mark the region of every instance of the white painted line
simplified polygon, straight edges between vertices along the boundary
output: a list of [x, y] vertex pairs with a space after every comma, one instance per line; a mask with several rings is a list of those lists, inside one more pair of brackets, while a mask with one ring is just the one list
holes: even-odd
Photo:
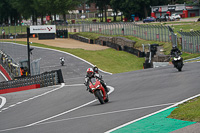
[[71, 85], [64, 85], [67, 86], [84, 86], [84, 84], [73, 84]]
[[199, 94], [197, 95], [196, 95], [192, 97], [188, 98], [184, 100], [174, 104], [170, 106], [155, 112], [142, 117], [129, 122], [117, 127], [105, 132], [105, 133], [109, 133], [121, 128], [133, 123], [146, 118], [161, 112], [171, 108], [174, 107], [178, 106], [178, 105], [183, 103], [187, 101], [195, 98], [200, 96], [200, 94]]
[[166, 103], [168, 104], [153, 105], [151, 106], [141, 107], [129, 109], [120, 110], [108, 112], [101, 113], [88, 115], [76, 117], [64, 119], [52, 121], [41, 123], [36, 125], [41, 125], [53, 123], [61, 122], [65, 121], [78, 119], [90, 117], [98, 116], [111, 114], [125, 112], [137, 110], [145, 109], [152, 108], [156, 107], [170, 105], [175, 103]]
[[5, 105], [6, 101], [6, 98], [5, 98], [1, 96], [0, 95], [0, 99], [2, 99], [2, 101], [0, 105], [0, 109], [1, 108]]
[[39, 121], [31, 124], [27, 125], [27, 127], [35, 125], [43, 122], [49, 120], [60, 116], [71, 112], [79, 109], [84, 107], [97, 101], [97, 99], [94, 100], [87, 103], [77, 107], [64, 112], [53, 116]]
[[[54, 51], [66, 54], [76, 58], [92, 66], [92, 67], [96, 66], [91, 63], [79, 57], [74, 55], [67, 52], [62, 51], [48, 48], [39, 47], [35, 46], [30, 46], [33, 47], [43, 49]], [[6, 43], [14, 44], [22, 46], [27, 46], [25, 45], [16, 43], [8, 42], [3, 42]], [[106, 73], [112, 75], [112, 73], [107, 72], [100, 69], [99, 69], [101, 72]]]
[[[71, 112], [79, 109], [84, 107], [97, 101], [97, 99], [94, 100], [89, 102], [77, 107], [64, 112], [53, 116], [39, 121], [31, 124], [27, 125], [28, 127], [31, 126], [36, 125], [45, 121], [55, 118], [60, 116]], [[110, 86], [108, 86], [110, 89], [111, 90], [107, 93], [110, 94], [114, 91], [114, 88]]]
[[[1, 100], [2, 98], [2, 103], [0, 105], [0, 109], [4, 106], [6, 102], [6, 98], [0, 96]], [[8, 81], [7, 77], [0, 71], [0, 73], [4, 78], [7, 82]], [[1, 112], [1, 111], [0, 110], [0, 112]]]
[[4, 78], [7, 82], [8, 81], [7, 77], [0, 71], [0, 73]]
[[[31, 126], [38, 125], [38, 124], [46, 121], [57, 117], [71, 112], [79, 109], [84, 107], [97, 101], [97, 99], [94, 100], [89, 102], [77, 107], [64, 112], [53, 116], [42, 120], [36, 122], [28, 125], [17, 127], [7, 129], [1, 130], [0, 131], [1, 132], [10, 131], [18, 129], [26, 128]], [[109, 94], [111, 94], [114, 90], [114, 88], [110, 86], [106, 86], [110, 88]]]

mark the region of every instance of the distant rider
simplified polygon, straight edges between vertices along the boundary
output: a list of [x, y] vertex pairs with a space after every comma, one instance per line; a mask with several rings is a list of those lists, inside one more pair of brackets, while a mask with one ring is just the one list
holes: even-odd
[[108, 89], [106, 85], [102, 79], [102, 76], [98, 73], [98, 69], [96, 66], [93, 68], [89, 68], [87, 69], [87, 73], [85, 77], [85, 83], [83, 83], [87, 86], [87, 90], [90, 90], [88, 91], [92, 93], [89, 87], [89, 85], [91, 78], [96, 78], [100, 80], [100, 82], [104, 88], [107, 93], [108, 91]]
[[[172, 56], [170, 57], [175, 57], [177, 55], [175, 54], [182, 55], [182, 52], [176, 47], [178, 46], [173, 45], [170, 55]], [[173, 65], [174, 63], [174, 58], [172, 61]], [[182, 58], [181, 59], [182, 61]]]
[[174, 57], [175, 55], [175, 53], [180, 54], [181, 56], [182, 52], [176, 47], [178, 46], [173, 45], [171, 52], [171, 56]]
[[63, 61], [63, 65], [65, 60], [64, 58], [65, 57], [60, 57], [60, 63], [62, 64]]

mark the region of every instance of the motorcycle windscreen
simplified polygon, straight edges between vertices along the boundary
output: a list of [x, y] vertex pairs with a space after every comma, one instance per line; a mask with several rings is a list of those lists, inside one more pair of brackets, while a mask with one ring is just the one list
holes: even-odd
[[96, 78], [91, 78], [91, 82], [94, 86], [96, 83]]

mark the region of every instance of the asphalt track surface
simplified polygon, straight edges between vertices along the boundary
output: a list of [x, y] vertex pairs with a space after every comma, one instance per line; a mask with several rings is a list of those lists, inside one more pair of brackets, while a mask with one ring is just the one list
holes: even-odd
[[[6, 103], [3, 108], [0, 109], [0, 132], [11, 133], [33, 133], [37, 132], [48, 133], [61, 133], [65, 132], [74, 133], [94, 133], [92, 132], [102, 133], [126, 123], [157, 111], [200, 93], [199, 83], [200, 79], [199, 63], [186, 63], [183, 68], [183, 72], [179, 72], [171, 66], [161, 67], [163, 68], [148, 69], [124, 73], [110, 75], [102, 72], [104, 79], [108, 85], [114, 87], [115, 91], [109, 95], [110, 100], [108, 104], [101, 105], [98, 101], [94, 101], [94, 96], [87, 92], [86, 88], [83, 84], [84, 81], [85, 71], [90, 65], [78, 59], [66, 54], [48, 50], [35, 48], [31, 59], [41, 58], [41, 63], [42, 71], [61, 68], [65, 79], [65, 84], [63, 87], [62, 85], [31, 90], [1, 95], [1, 96], [6, 98]], [[59, 56], [64, 56], [69, 63], [63, 67], [59, 66]], [[12, 57], [17, 57], [16, 62], [27, 56], [21, 54], [19, 58], [17, 55], [12, 55], [16, 52], [10, 52]], [[21, 53], [20, 50], [24, 49], [24, 46], [16, 45], [12, 47]]]

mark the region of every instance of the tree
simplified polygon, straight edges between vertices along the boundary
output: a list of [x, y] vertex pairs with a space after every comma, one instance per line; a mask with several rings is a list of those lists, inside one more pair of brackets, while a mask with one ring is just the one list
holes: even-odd
[[120, 10], [126, 18], [130, 19], [132, 14], [138, 15], [139, 16], [143, 18], [148, 16], [149, 14], [150, 16], [150, 6], [164, 4], [166, 4], [166, 1], [160, 0], [124, 0], [126, 1], [122, 0], [111, 0], [111, 7], [113, 7], [117, 10]]
[[17, 19], [18, 20], [20, 16], [18, 12], [13, 8], [12, 8], [9, 0], [0, 0], [0, 24], [2, 23], [9, 24], [13, 24], [17, 23]]
[[56, 20], [56, 14], [63, 14], [65, 21], [66, 19], [65, 14], [70, 10], [76, 9], [75, 8], [76, 6], [81, 3], [81, 0], [33, 0], [34, 2], [34, 6], [37, 11], [42, 15], [40, 16], [46, 15], [47, 15], [47, 14], [51, 16], [52, 15], [54, 15], [54, 20]]

